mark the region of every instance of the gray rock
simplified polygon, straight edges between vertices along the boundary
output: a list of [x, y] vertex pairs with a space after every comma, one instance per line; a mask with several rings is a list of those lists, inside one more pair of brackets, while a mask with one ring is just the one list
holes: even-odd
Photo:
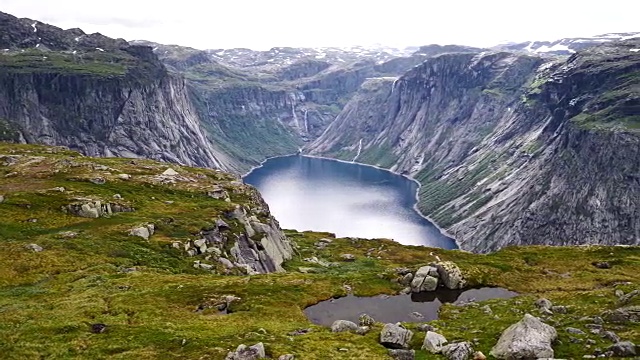
[[634, 298], [639, 295], [640, 295], [640, 290], [638, 290], [636, 289], [620, 297], [619, 298], [619, 302], [621, 305], [625, 305], [629, 303]]
[[328, 244], [332, 243], [333, 240], [326, 238], [322, 238], [317, 241]]
[[483, 312], [490, 315], [493, 314], [492, 310], [489, 305], [486, 305], [481, 308]]
[[636, 345], [629, 341], [624, 341], [622, 342], [618, 342], [607, 349], [607, 350], [612, 352], [614, 356], [621, 357], [631, 357], [636, 356]]
[[217, 226], [219, 230], [225, 230], [230, 228], [228, 224], [223, 220], [221, 219], [217, 219], [216, 222], [216, 226]]
[[493, 357], [500, 359], [522, 359], [545, 358], [554, 358], [554, 352], [551, 344], [557, 337], [557, 331], [551, 326], [545, 324], [537, 318], [529, 314], [525, 314], [522, 320], [517, 323], [510, 326], [503, 332], [498, 342], [493, 348], [490, 353]]
[[396, 274], [403, 276], [411, 272], [410, 268], [402, 267], [400, 268], [396, 268], [393, 270], [397, 273]]
[[444, 346], [441, 351], [446, 358], [450, 360], [467, 360], [473, 355], [474, 351], [471, 343], [467, 342], [460, 342], [458, 343], [454, 343]]
[[426, 350], [434, 354], [439, 353], [447, 342], [447, 339], [442, 335], [432, 331], [428, 331], [425, 336], [421, 349]]
[[235, 266], [231, 261], [226, 258], [222, 257], [221, 256], [218, 260], [225, 268], [230, 269], [234, 268]]
[[413, 332], [401, 326], [396, 324], [389, 323], [385, 324], [380, 334], [379, 342], [384, 346], [389, 348], [400, 349], [407, 349], [411, 340], [413, 336]]
[[355, 256], [352, 254], [342, 254], [340, 256], [343, 261], [347, 261], [350, 262], [355, 261]]
[[127, 174], [123, 174], [125, 173], [121, 174], [118, 174], [118, 178], [121, 180], [127, 180], [131, 179], [131, 175]]
[[367, 314], [363, 314], [359, 316], [359, 325], [362, 326], [372, 326], [375, 324], [375, 320], [370, 316]]
[[140, 237], [146, 240], [150, 240], [149, 239], [152, 234], [148, 226], [144, 225], [136, 228], [131, 229], [129, 233], [129, 236], [135, 236]]
[[569, 311], [568, 310], [566, 306], [552, 306], [551, 309], [552, 312], [558, 314], [565, 314]]
[[356, 329], [355, 333], [359, 335], [366, 335], [371, 330], [370, 326], [360, 326]]
[[620, 290], [622, 289], [617, 289], [614, 291], [614, 295], [619, 298], [622, 298], [620, 297], [624, 296], [624, 291]]
[[417, 328], [419, 331], [426, 332], [430, 331], [435, 332], [436, 330], [436, 328], [431, 325], [427, 324], [421, 324], [417, 326]]
[[25, 246], [26, 249], [31, 250], [35, 252], [40, 252], [44, 250], [42, 247], [36, 244], [32, 243]]
[[4, 202], [5, 198], [3, 195], [0, 195], [0, 203]]
[[412, 291], [410, 287], [407, 287], [403, 289], [400, 292], [400, 294], [410, 294]]
[[444, 286], [449, 289], [463, 289], [466, 283], [464, 279], [461, 271], [455, 263], [448, 261], [443, 261], [435, 264], [440, 278]]
[[399, 281], [401, 285], [408, 286], [410, 285], [414, 277], [412, 273], [407, 273]]
[[583, 331], [579, 329], [571, 327], [569, 327], [565, 329], [567, 333], [568, 333], [576, 335], [583, 335], [587, 334]]
[[621, 341], [621, 339], [615, 332], [611, 331], [603, 331], [601, 334], [602, 337], [614, 343], [617, 343]]
[[282, 356], [278, 357], [278, 360], [294, 360], [295, 358], [296, 357], [292, 354], [287, 354], [285, 355], [280, 355]]
[[344, 320], [336, 320], [331, 326], [331, 331], [334, 332], [338, 332], [355, 331], [358, 329], [358, 325], [350, 321]]
[[416, 293], [420, 292], [429, 291], [433, 291], [437, 288], [438, 284], [438, 278], [431, 275], [437, 270], [430, 266], [423, 266], [416, 272], [412, 279], [411, 284], [412, 292]]
[[90, 182], [97, 185], [102, 185], [106, 183], [106, 179], [105, 179], [101, 177], [95, 177], [97, 178], [93, 178], [89, 179]]
[[551, 310], [551, 309], [553, 305], [551, 301], [545, 298], [541, 298], [535, 301], [535, 305], [537, 308], [542, 310], [543, 309]]
[[266, 357], [265, 351], [263, 343], [261, 342], [249, 347], [243, 344], [238, 346], [235, 352], [229, 352], [225, 360], [251, 360], [262, 359]]
[[605, 311], [602, 316], [606, 321], [614, 323], [636, 323], [640, 322], [640, 306], [630, 306], [621, 308], [618, 309]]
[[162, 175], [169, 176], [175, 176], [179, 175], [179, 173], [173, 169], [171, 168], [167, 168], [162, 174]]
[[415, 358], [415, 350], [399, 349], [389, 349], [388, 352], [389, 356], [396, 360], [414, 360]]
[[610, 263], [606, 262], [602, 262], [598, 261], [599, 262], [593, 262], [592, 265], [597, 268], [602, 269], [610, 269], [611, 267]]

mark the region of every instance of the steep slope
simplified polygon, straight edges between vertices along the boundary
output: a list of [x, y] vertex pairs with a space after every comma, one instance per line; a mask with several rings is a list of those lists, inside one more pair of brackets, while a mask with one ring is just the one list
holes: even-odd
[[201, 127], [195, 110], [188, 97], [188, 91], [184, 80], [168, 73], [149, 47], [130, 45], [122, 39], [114, 40], [99, 34], [86, 35], [79, 29], [64, 30], [29, 19], [19, 19], [0, 12], [0, 48], [4, 49], [0, 54], [0, 121], [7, 129], [5, 138], [22, 142], [68, 146], [94, 156], [112, 156], [143, 157], [191, 165], [224, 168], [229, 161], [225, 155], [214, 147]]
[[[1, 200], [0, 240], [10, 243], [30, 242], [51, 249], [60, 256], [59, 265], [63, 268], [70, 266], [69, 256], [78, 256], [91, 263], [90, 256], [118, 258], [122, 266], [159, 266], [170, 271], [183, 271], [194, 268], [216, 273], [252, 274], [284, 271], [281, 264], [292, 256], [292, 248], [261, 196], [253, 187], [244, 184], [235, 176], [216, 170], [191, 168], [165, 164], [149, 160], [90, 158], [62, 148], [0, 143], [0, 196]], [[66, 241], [72, 241], [77, 246], [68, 249], [72, 254], [64, 254]], [[143, 254], [161, 250], [161, 254], [147, 257]]]
[[635, 50], [640, 47], [638, 42], [628, 41], [593, 48], [574, 55], [565, 62], [543, 62], [540, 58], [509, 53], [453, 54], [436, 57], [411, 70], [396, 82], [377, 80], [368, 83], [320, 138], [308, 148], [311, 153], [374, 164], [413, 176], [423, 185], [420, 192], [420, 210], [449, 231], [464, 249], [484, 252], [515, 244], [636, 244], [640, 242], [640, 137], [638, 131], [639, 78], [640, 56]]
[[459, 51], [477, 52], [481, 49], [456, 46], [443, 46], [433, 45], [422, 47], [412, 55], [410, 50], [353, 48], [346, 49], [332, 48], [309, 49], [305, 48], [274, 48], [267, 51], [255, 51], [248, 49], [200, 50], [178, 46], [138, 41], [134, 43], [152, 46], [155, 52], [168, 68], [185, 76], [188, 81], [191, 99], [196, 106], [198, 113], [214, 142], [232, 158], [231, 169], [241, 172], [271, 156], [294, 153], [303, 145], [317, 138], [336, 117], [344, 105], [368, 78], [384, 76], [398, 76], [427, 58], [444, 52]]

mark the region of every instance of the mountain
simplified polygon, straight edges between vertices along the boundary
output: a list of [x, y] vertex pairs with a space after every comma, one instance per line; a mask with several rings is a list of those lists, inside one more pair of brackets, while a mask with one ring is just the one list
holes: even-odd
[[627, 33], [613, 33], [605, 34], [589, 37], [569, 38], [565, 38], [553, 41], [532, 41], [517, 43], [509, 43], [496, 46], [493, 50], [518, 51], [536, 54], [543, 56], [564, 55], [570, 55], [580, 50], [582, 50], [605, 43], [631, 39], [640, 38], [640, 33], [636, 32], [631, 32]]
[[137, 41], [133, 43], [150, 46], [166, 66], [188, 80], [191, 98], [196, 106], [199, 116], [213, 141], [232, 158], [230, 167], [241, 172], [269, 157], [296, 152], [300, 147], [318, 137], [335, 118], [345, 104], [369, 77], [396, 77], [429, 57], [439, 53], [464, 50], [477, 52], [482, 50], [468, 47], [431, 45], [416, 49], [399, 49], [379, 47], [325, 48], [273, 48], [267, 51], [257, 51], [246, 49], [199, 50], [175, 45], [165, 45], [143, 41]]
[[201, 125], [196, 110], [188, 97], [188, 90], [184, 79], [169, 73], [149, 47], [132, 45], [121, 39], [112, 39], [100, 34], [86, 34], [78, 29], [65, 30], [30, 19], [20, 19], [0, 12], [0, 84], [0, 128], [5, 128], [2, 136], [15, 141], [67, 146], [92, 156], [112, 156], [143, 157], [191, 165], [224, 168], [228, 162], [227, 155], [213, 146]]
[[544, 58], [523, 53], [497, 52], [446, 54], [429, 59], [397, 79], [371, 79], [365, 83], [323, 135], [306, 148], [308, 153], [381, 166], [413, 177], [421, 183], [419, 209], [454, 236], [463, 249], [482, 252], [492, 251], [510, 245], [537, 244], [639, 244], [640, 237], [640, 178], [640, 39], [607, 43], [578, 52], [565, 60]]

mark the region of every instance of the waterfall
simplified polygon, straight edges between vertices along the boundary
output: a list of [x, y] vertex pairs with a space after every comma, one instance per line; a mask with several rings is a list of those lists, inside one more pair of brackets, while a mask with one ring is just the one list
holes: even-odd
[[304, 122], [305, 130], [306, 134], [309, 134], [308, 121], [308, 111], [309, 110], [305, 109], [304, 116]]
[[360, 155], [362, 148], [362, 139], [359, 140], [359, 141], [357, 153], [355, 157], [353, 158], [352, 162], [355, 162]]
[[396, 78], [393, 83], [392, 86], [391, 92], [393, 93], [394, 90], [397, 82], [398, 82], [399, 78]]

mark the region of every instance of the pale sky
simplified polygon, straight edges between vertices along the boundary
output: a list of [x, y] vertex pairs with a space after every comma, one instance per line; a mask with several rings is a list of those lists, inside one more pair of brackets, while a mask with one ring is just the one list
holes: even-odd
[[104, 1], [74, 0], [0, 0], [0, 10], [19, 17], [27, 17], [65, 28], [79, 27], [88, 33], [99, 32], [105, 35], [133, 40], [143, 39], [168, 44], [176, 44], [203, 49], [246, 47], [254, 49], [267, 49], [278, 46], [307, 47], [363, 45], [380, 44], [398, 47], [436, 43], [488, 46], [509, 41], [550, 40], [565, 37], [589, 36], [603, 33], [640, 31], [640, 0], [610, 0], [595, 2], [591, 0], [403, 0], [380, 1], [376, 0], [185, 0], [171, 1], [110, 0]]

